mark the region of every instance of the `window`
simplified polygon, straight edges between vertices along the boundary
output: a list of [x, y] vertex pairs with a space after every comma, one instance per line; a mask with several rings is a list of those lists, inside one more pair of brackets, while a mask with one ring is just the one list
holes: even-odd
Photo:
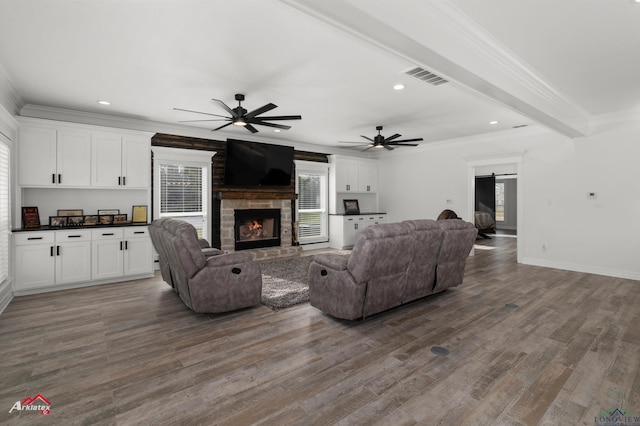
[[9, 235], [11, 228], [10, 203], [10, 152], [9, 148], [4, 142], [3, 136], [0, 135], [0, 284], [5, 282], [8, 278], [9, 274]]
[[200, 238], [209, 239], [210, 231], [209, 219], [210, 215], [210, 183], [211, 157], [216, 153], [208, 151], [186, 150], [174, 148], [163, 148], [153, 147], [154, 157], [154, 218], [170, 217], [184, 220], [192, 224], [196, 229]]
[[302, 244], [324, 242], [328, 241], [328, 229], [327, 225], [328, 219], [327, 208], [328, 186], [328, 164], [302, 161], [296, 161], [296, 181], [298, 197], [297, 202], [298, 240]]
[[495, 218], [496, 222], [504, 222], [505, 218], [505, 182], [495, 182]]

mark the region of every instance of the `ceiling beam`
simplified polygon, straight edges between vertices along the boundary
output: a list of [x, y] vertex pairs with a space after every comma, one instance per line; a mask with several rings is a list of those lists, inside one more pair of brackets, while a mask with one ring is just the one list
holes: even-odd
[[587, 136], [589, 127], [589, 115], [561, 94], [513, 53], [449, 2], [444, 0], [426, 2], [417, 0], [406, 0], [402, 2], [374, 2], [367, 0], [279, 0], [284, 3], [352, 35], [437, 74], [489, 100], [521, 114], [545, 126], [571, 138]]

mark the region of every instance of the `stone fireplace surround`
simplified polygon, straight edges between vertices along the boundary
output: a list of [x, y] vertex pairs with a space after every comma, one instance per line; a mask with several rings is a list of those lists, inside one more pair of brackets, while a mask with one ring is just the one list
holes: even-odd
[[221, 201], [220, 212], [220, 231], [221, 249], [225, 251], [234, 251], [235, 246], [234, 225], [234, 210], [239, 209], [280, 209], [281, 215], [280, 221], [281, 225], [281, 245], [278, 247], [273, 247], [243, 250], [252, 254], [255, 260], [264, 260], [297, 257], [302, 250], [300, 246], [292, 246], [292, 221], [291, 206], [292, 200], [280, 199], [222, 199]]

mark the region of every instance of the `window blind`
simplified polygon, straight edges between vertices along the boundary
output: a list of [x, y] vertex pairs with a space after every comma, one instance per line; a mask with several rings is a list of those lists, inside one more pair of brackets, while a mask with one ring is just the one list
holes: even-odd
[[328, 233], [326, 207], [326, 192], [327, 172], [310, 172], [302, 170], [298, 172], [298, 239], [300, 243], [311, 242], [326, 240]]
[[10, 149], [0, 140], [0, 283], [6, 282], [9, 274], [9, 235], [11, 228], [10, 205], [10, 182], [9, 180], [10, 172], [9, 168], [10, 164]]
[[198, 213], [202, 214], [203, 210], [202, 194], [203, 192], [203, 182], [202, 167], [163, 164], [160, 167], [160, 211], [161, 215], [167, 213]]

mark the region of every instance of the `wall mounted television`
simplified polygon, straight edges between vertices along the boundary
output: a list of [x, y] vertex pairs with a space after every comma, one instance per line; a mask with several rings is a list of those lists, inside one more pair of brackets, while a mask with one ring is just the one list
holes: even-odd
[[294, 153], [294, 148], [290, 147], [242, 140], [227, 139], [226, 159], [225, 163], [224, 184], [231, 186], [290, 186], [293, 167]]

